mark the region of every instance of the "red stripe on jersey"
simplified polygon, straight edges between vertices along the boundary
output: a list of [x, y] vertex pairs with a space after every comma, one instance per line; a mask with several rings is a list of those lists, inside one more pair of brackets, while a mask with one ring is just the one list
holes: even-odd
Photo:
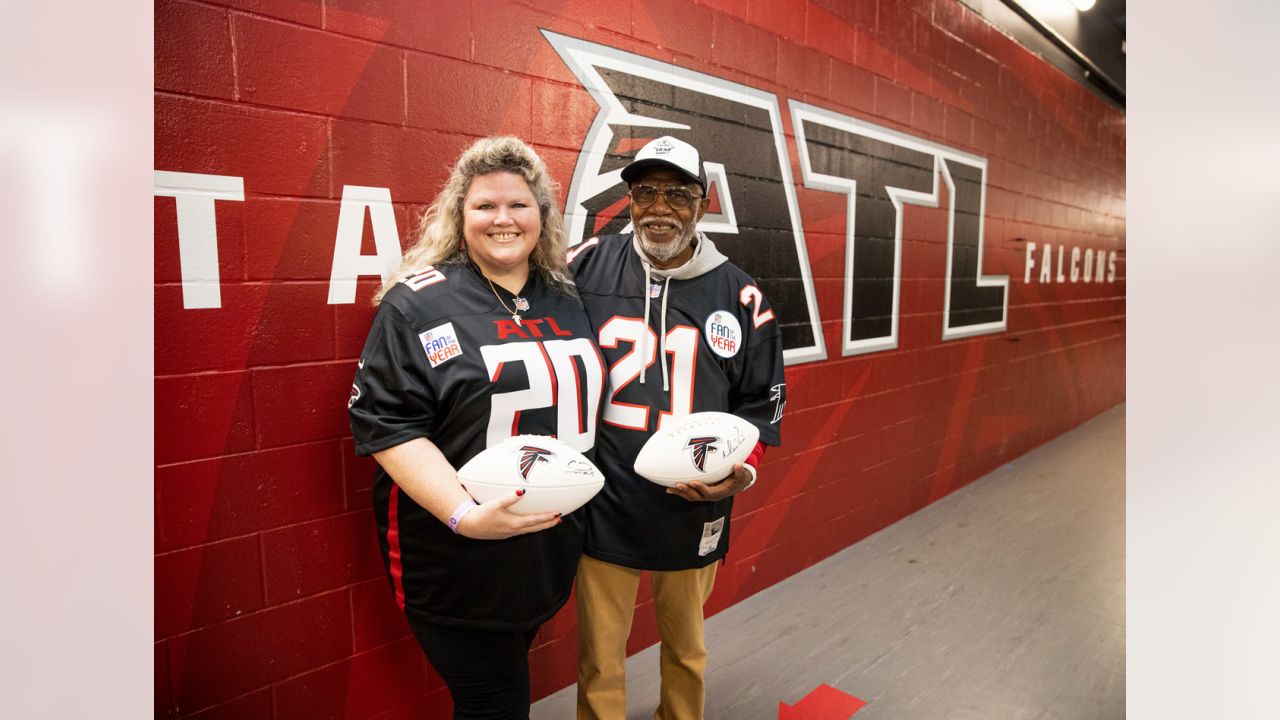
[[[546, 365], [551, 386], [552, 396], [552, 406], [557, 410], [557, 428], [558, 426], [558, 409], [560, 402], [557, 374], [552, 362], [542, 342], [538, 342], [537, 346], [540, 351]], [[572, 368], [575, 365], [571, 356], [568, 360]], [[574, 398], [575, 400], [581, 396], [575, 393]]]
[[744, 463], [750, 465], [754, 468], [758, 469], [767, 447], [763, 442], [758, 441], [754, 448], [746, 459]]
[[572, 248], [567, 252], [566, 263], [572, 263], [577, 256], [583, 251], [592, 246], [596, 245], [600, 242], [598, 237], [593, 237]]
[[[583, 434], [587, 431], [585, 414], [582, 408], [584, 402], [588, 402], [583, 393], [583, 385], [577, 363], [571, 355], [568, 359], [569, 364], [573, 372], [574, 384], [574, 393], [573, 395], [578, 423], [577, 434]], [[586, 357], [582, 358], [584, 366], [586, 362]], [[592, 343], [593, 348], [596, 343]]]
[[403, 582], [403, 573], [398, 523], [398, 500], [400, 492], [399, 487], [393, 481], [389, 498], [387, 539], [388, 543], [389, 573], [393, 584], [396, 603], [400, 609], [404, 611], [405, 605]]

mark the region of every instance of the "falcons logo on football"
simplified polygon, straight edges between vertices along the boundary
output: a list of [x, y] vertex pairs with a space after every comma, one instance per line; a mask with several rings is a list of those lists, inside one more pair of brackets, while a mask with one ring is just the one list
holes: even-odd
[[539, 462], [548, 463], [547, 456], [554, 456], [554, 453], [548, 450], [534, 446], [529, 445], [521, 446], [520, 471], [522, 478], [527, 480], [529, 474], [535, 463]]
[[720, 449], [714, 444], [722, 439], [715, 436], [702, 436], [700, 437], [693, 437], [688, 440], [686, 447], [692, 449], [692, 459], [695, 466], [700, 472], [705, 472], [704, 467], [706, 458], [708, 451], [717, 451]]

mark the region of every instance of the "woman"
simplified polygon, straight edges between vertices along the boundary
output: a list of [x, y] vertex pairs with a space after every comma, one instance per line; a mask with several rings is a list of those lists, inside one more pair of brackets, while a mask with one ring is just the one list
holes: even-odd
[[528, 650], [538, 628], [566, 602], [582, 546], [582, 525], [577, 513], [561, 518], [554, 514], [518, 515], [510, 509], [525, 491], [478, 505], [458, 482], [455, 469], [489, 446], [517, 434], [554, 435], [584, 453], [593, 446], [604, 370], [587, 318], [566, 269], [564, 224], [555, 204], [555, 187], [537, 153], [516, 137], [481, 139], [463, 152], [445, 186], [424, 215], [418, 239], [376, 297], [378, 308], [355, 376], [349, 410], [357, 454], [372, 454], [379, 464], [375, 479], [374, 506], [381, 547], [392, 589], [426, 655], [451, 690], [456, 718], [527, 718], [530, 704]]

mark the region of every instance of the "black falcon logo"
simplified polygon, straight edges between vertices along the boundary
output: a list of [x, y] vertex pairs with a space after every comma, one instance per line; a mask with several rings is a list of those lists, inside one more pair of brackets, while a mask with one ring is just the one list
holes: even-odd
[[693, 437], [688, 440], [686, 447], [692, 449], [692, 459], [695, 466], [700, 472], [705, 472], [704, 467], [706, 458], [708, 451], [717, 451], [720, 449], [712, 443], [720, 442], [721, 438], [714, 436], [702, 436], [698, 437]]
[[522, 478], [527, 480], [529, 474], [535, 463], [540, 462], [545, 463], [550, 461], [546, 457], [555, 455], [555, 453], [545, 449], [530, 445], [526, 445], [521, 448], [520, 471]]

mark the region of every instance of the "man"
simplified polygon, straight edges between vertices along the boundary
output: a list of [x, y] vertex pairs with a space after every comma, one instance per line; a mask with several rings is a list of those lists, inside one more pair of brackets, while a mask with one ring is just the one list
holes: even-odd
[[[697, 149], [674, 137], [661, 137], [645, 145], [620, 175], [628, 183], [633, 233], [591, 238], [570, 252], [570, 265], [609, 370], [606, 403], [597, 440], [597, 462], [608, 479], [603, 490], [587, 507], [587, 538], [577, 577], [580, 654], [577, 716], [581, 720], [622, 720], [625, 716], [625, 653], [641, 571], [650, 571], [661, 640], [661, 694], [655, 720], [695, 720], [703, 716], [706, 651], [703, 636], [703, 606], [712, 591], [717, 563], [727, 554], [732, 497], [752, 485], [765, 445], [779, 445], [779, 423], [785, 402], [782, 343], [776, 319], [752, 278], [731, 263], [696, 226], [707, 209], [706, 185]], [[718, 484], [682, 483], [668, 489], [643, 479], [632, 470], [638, 452], [652, 434], [670, 420], [702, 410], [734, 413], [758, 426], [761, 440], [745, 463], [736, 465], [732, 475]]]

